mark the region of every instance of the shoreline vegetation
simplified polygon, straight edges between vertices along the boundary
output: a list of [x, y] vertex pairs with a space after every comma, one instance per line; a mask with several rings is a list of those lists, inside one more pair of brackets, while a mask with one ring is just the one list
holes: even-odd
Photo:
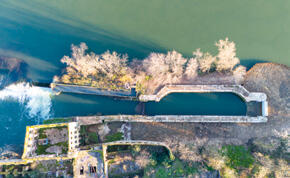
[[246, 73], [246, 67], [239, 65], [240, 61], [236, 56], [236, 50], [235, 43], [226, 38], [225, 40], [220, 40], [215, 44], [218, 49], [218, 55], [213, 55], [207, 52], [204, 53], [199, 49], [193, 52], [193, 57], [187, 58], [176, 51], [170, 51], [166, 54], [160, 53], [150, 53], [148, 57], [143, 60], [134, 59], [128, 63], [128, 56], [108, 51], [100, 55], [93, 53], [87, 53], [88, 48], [86, 44], [82, 42], [79, 46], [71, 45], [72, 52], [71, 57], [65, 56], [60, 60], [67, 65], [62, 75], [53, 77], [53, 83], [67, 84], [83, 86], [89, 86], [107, 90], [123, 90], [128, 91], [135, 86], [137, 94], [153, 94], [158, 89], [167, 84], [216, 84], [220, 83], [225, 84], [237, 84], [241, 83]]
[[[111, 154], [116, 156], [109, 161], [109, 165], [119, 169], [124, 168], [122, 176], [142, 174], [146, 176], [167, 177], [189, 177], [201, 175], [216, 176], [216, 174], [225, 177], [285, 177], [289, 168], [289, 151], [287, 150], [288, 138], [287, 128], [289, 127], [288, 117], [284, 114], [289, 112], [287, 105], [289, 97], [289, 67], [284, 65], [269, 63], [257, 64], [247, 73], [243, 82], [244, 87], [250, 91], [265, 92], [269, 98], [269, 105], [270, 109], [269, 122], [266, 124], [220, 124], [190, 123], [186, 124], [180, 123], [164, 123], [160, 124], [148, 123], [130, 123], [130, 136], [132, 140], [140, 140], [163, 141], [168, 144], [176, 159], [173, 162], [167, 159], [163, 159], [158, 162], [154, 157], [143, 153], [139, 146], [135, 146], [130, 150], [126, 152], [122, 150]], [[40, 175], [44, 172], [53, 168], [53, 172], [59, 171], [55, 167], [59, 167], [59, 161], [41, 161], [35, 162], [33, 168], [28, 165], [5, 165], [0, 167], [0, 174], [11, 176], [14, 175]], [[104, 136], [104, 139], [109, 139], [118, 140], [123, 138], [119, 131], [124, 123], [100, 123], [100, 127], [89, 128], [90, 133], [95, 133], [86, 135], [89, 145], [93, 144], [99, 141], [97, 134], [105, 133], [104, 130], [112, 130], [111, 137]], [[144, 171], [132, 172], [126, 166], [129, 159], [134, 163], [143, 165]], [[61, 161], [61, 170], [65, 169], [68, 170], [67, 174], [72, 175], [71, 171], [73, 166], [73, 162], [69, 160], [67, 161]], [[73, 118], [57, 118], [48, 123], [70, 122]], [[118, 169], [110, 169], [109, 174], [114, 173]], [[102, 133], [97, 131], [102, 129]]]

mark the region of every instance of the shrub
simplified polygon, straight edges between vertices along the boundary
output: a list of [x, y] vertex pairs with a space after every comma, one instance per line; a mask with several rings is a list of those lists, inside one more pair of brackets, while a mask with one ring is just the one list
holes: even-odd
[[47, 153], [45, 150], [52, 145], [48, 144], [46, 145], [37, 145], [37, 147], [36, 151], [35, 151], [37, 155], [42, 155], [49, 154], [51, 153]]
[[97, 134], [93, 132], [89, 132], [91, 133], [88, 133], [88, 140], [90, 144], [95, 144], [99, 143], [99, 139]]
[[107, 135], [105, 138], [105, 142], [111, 142], [121, 140], [123, 139], [123, 133], [119, 132], [118, 132], [116, 133], [115, 133], [111, 135]]
[[72, 118], [55, 118], [53, 119], [44, 120], [43, 123], [43, 124], [47, 124], [60, 123], [64, 123], [72, 121]]
[[253, 165], [254, 161], [254, 157], [251, 154], [244, 146], [228, 145], [227, 146], [223, 146], [222, 150], [222, 155], [226, 157], [226, 165], [231, 168], [237, 171], [238, 173], [241, 169], [245, 168], [248, 168]]
[[47, 136], [45, 133], [46, 128], [41, 128], [38, 130], [39, 138], [39, 139], [43, 139], [48, 137]]

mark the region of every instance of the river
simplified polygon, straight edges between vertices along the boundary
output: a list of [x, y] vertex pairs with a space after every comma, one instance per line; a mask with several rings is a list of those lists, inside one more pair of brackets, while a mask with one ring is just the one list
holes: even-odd
[[[289, 55], [290, 27], [290, 1], [278, 0], [274, 2], [261, 0], [251, 1], [224, 0], [214, 3], [208, 0], [185, 0], [181, 1], [171, 0], [148, 0], [144, 1], [128, 0], [88, 0], [84, 1], [54, 0], [21, 0], [1, 0], [0, 7], [0, 56], [15, 57], [24, 60], [27, 66], [24, 79], [42, 82], [51, 82], [53, 75], [60, 74], [64, 65], [59, 61], [62, 56], [70, 54], [70, 45], [86, 42], [92, 52], [101, 53], [108, 50], [129, 54], [130, 59], [137, 58], [141, 59], [147, 56], [151, 51], [162, 52], [174, 49], [189, 57], [196, 48], [213, 53], [217, 53], [214, 43], [220, 39], [227, 37], [236, 42], [237, 54], [243, 65], [250, 67], [255, 63], [268, 61], [290, 65]], [[6, 145], [22, 144], [26, 125], [36, 124], [47, 118], [80, 115], [107, 114], [130, 114], [143, 113], [151, 115], [158, 114], [211, 114], [240, 115], [246, 113], [246, 107], [238, 97], [232, 94], [173, 94], [166, 97], [159, 103], [147, 103], [143, 112], [143, 106], [136, 102], [119, 100], [106, 97], [65, 94], [54, 96], [48, 89], [28, 86], [25, 82], [17, 85], [13, 85], [0, 91], [0, 147]]]

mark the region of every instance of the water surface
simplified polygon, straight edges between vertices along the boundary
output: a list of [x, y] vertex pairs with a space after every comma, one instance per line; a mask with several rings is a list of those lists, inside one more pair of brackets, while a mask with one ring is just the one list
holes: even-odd
[[[237, 48], [237, 54], [243, 64], [250, 66], [258, 62], [270, 61], [290, 65], [289, 55], [290, 27], [290, 1], [280, 0], [273, 1], [257, 0], [253, 1], [223, 0], [215, 2], [208, 0], [148, 0], [144, 1], [128, 0], [88, 0], [84, 1], [58, 0], [2, 0], [0, 4], [0, 56], [15, 57], [24, 60], [27, 64], [25, 79], [41, 82], [51, 82], [53, 76], [60, 73], [64, 66], [59, 61], [62, 56], [70, 54], [70, 45], [86, 42], [93, 52], [102, 53], [107, 50], [112, 50], [122, 53], [126, 53], [132, 58], [145, 58], [151, 51], [162, 52], [174, 49], [182, 53], [189, 57], [194, 49], [199, 48], [203, 51], [217, 52], [214, 44], [217, 40], [227, 37], [236, 42]], [[136, 102], [120, 101], [111, 98], [65, 94], [58, 96], [53, 96], [41, 90], [31, 93], [21, 86], [15, 90], [18, 95], [0, 91], [0, 145], [23, 143], [25, 126], [38, 123], [49, 117], [60, 117], [74, 115], [112, 114], [131, 114], [143, 112], [140, 105]], [[245, 107], [236, 96], [225, 94], [194, 94], [190, 95], [174, 94], [166, 97], [159, 103], [149, 103], [145, 105], [145, 113], [153, 115], [157, 113], [168, 114], [188, 113], [193, 112], [197, 114], [205, 113], [212, 114], [244, 114]]]

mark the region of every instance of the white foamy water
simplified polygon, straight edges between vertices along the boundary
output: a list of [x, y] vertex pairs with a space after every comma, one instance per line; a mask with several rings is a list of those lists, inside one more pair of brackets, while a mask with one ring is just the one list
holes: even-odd
[[41, 87], [31, 86], [27, 83], [22, 83], [12, 84], [6, 87], [2, 90], [0, 90], [0, 100], [5, 100], [12, 99], [24, 105], [30, 117], [36, 117], [40, 118], [45, 119], [49, 118], [50, 114], [51, 106], [52, 105], [50, 95], [51, 97], [52, 93], [50, 88], [45, 88]]

